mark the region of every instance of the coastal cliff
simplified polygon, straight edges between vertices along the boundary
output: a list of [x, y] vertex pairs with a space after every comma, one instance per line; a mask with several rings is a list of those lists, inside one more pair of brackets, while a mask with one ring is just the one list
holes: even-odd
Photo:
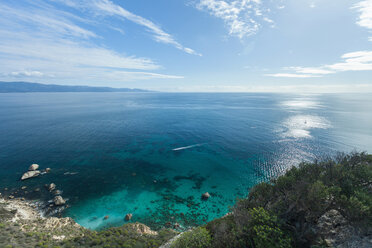
[[163, 229], [155, 231], [140, 223], [133, 223], [100, 231], [92, 231], [84, 228], [75, 223], [71, 218], [42, 217], [32, 204], [26, 201], [18, 199], [0, 199], [0, 247], [133, 247], [206, 248], [210, 247], [237, 248], [244, 247], [261, 248], [272, 247], [276, 248], [295, 247], [355, 247], [362, 248], [372, 247], [372, 156], [364, 153], [354, 153], [349, 155], [341, 155], [332, 160], [322, 162], [304, 163], [287, 171], [286, 174], [270, 181], [259, 184], [251, 189], [248, 197], [237, 201], [230, 213], [203, 226], [197, 227], [180, 234], [170, 229]]

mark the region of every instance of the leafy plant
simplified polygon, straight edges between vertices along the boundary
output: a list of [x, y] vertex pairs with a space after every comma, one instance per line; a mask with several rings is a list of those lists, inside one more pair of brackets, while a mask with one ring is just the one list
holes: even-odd
[[172, 244], [171, 248], [206, 248], [210, 246], [211, 244], [211, 237], [207, 229], [203, 227], [199, 227], [190, 231], [183, 233], [180, 238], [179, 238]]

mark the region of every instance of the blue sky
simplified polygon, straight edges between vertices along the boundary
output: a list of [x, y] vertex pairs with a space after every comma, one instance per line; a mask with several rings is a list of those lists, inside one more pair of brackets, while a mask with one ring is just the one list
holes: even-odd
[[174, 91], [243, 92], [247, 91], [300, 92], [372, 92], [372, 0], [223, 0], [40, 0], [0, 0], [0, 81], [25, 81], [45, 83], [140, 88], [164, 91]]

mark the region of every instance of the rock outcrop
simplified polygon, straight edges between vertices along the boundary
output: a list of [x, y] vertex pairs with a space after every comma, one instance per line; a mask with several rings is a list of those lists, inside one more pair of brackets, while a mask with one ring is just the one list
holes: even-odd
[[208, 200], [210, 198], [210, 194], [207, 192], [203, 194], [202, 195], [202, 199], [204, 200]]
[[61, 197], [63, 196], [58, 196], [60, 195], [56, 196], [55, 196], [53, 200], [53, 201], [56, 206], [60, 206], [65, 204], [67, 202]]
[[127, 221], [131, 220], [133, 215], [130, 213], [128, 214], [126, 214], [125, 219], [125, 221]]
[[30, 171], [34, 171], [38, 169], [39, 167], [39, 165], [37, 164], [34, 164], [30, 165], [30, 166], [28, 170]]
[[25, 180], [31, 178], [36, 177], [40, 175], [40, 171], [38, 170], [31, 170], [33, 171], [29, 171], [23, 174], [21, 178], [21, 180]]
[[147, 226], [143, 224], [139, 223], [135, 223], [131, 224], [127, 224], [130, 225], [138, 234], [143, 235], [158, 235], [158, 232], [151, 230], [150, 227]]
[[319, 237], [318, 243], [325, 244], [329, 247], [346, 248], [350, 247], [361, 248], [367, 248], [372, 247], [372, 235], [365, 235], [361, 234], [359, 230], [349, 224], [349, 222], [336, 210], [332, 209], [327, 212], [320, 217], [316, 226], [316, 229]]
[[53, 183], [52, 183], [48, 185], [48, 189], [50, 192], [54, 190], [56, 187], [57, 186]]

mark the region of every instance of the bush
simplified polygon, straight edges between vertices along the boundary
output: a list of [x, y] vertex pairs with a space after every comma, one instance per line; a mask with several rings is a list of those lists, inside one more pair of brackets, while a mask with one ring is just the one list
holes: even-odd
[[339, 211], [347, 221], [358, 229], [372, 226], [372, 156], [365, 153], [354, 153], [339, 156], [334, 160], [310, 163], [302, 163], [297, 167], [293, 167], [284, 175], [265, 183], [261, 183], [252, 188], [247, 198], [238, 201], [232, 211], [233, 215], [207, 223], [207, 227], [211, 234], [213, 247], [236, 248], [250, 247], [254, 248], [263, 247], [289, 247], [291, 238], [295, 247], [309, 247], [317, 244], [316, 224], [321, 216], [331, 209]]
[[211, 243], [211, 237], [207, 229], [203, 227], [199, 227], [184, 233], [172, 244], [171, 248], [205, 248], [210, 247]]
[[275, 248], [284, 248], [291, 247], [291, 241], [290, 237], [281, 230], [281, 226], [279, 223], [278, 218], [274, 215], [269, 214], [266, 210], [261, 207], [252, 209], [248, 211], [249, 221], [243, 229], [247, 232], [250, 237], [251, 241], [256, 248], [268, 248], [266, 247]]

